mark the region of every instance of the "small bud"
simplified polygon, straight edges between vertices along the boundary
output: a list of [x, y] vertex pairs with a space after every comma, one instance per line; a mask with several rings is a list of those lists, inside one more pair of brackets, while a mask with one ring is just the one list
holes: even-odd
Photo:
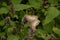
[[46, 5], [48, 4], [48, 1], [47, 0], [43, 0], [43, 5], [47, 6]]
[[7, 0], [7, 5], [8, 3], [10, 12], [14, 14], [15, 12], [14, 7], [11, 1], [12, 0]]
[[24, 17], [23, 23], [25, 24], [27, 21], [26, 17], [25, 19]]
[[7, 4], [9, 5], [12, 4], [11, 0], [7, 0]]
[[10, 12], [14, 14], [15, 12], [13, 5], [12, 3], [9, 7], [10, 7]]
[[28, 23], [27, 22], [27, 20], [24, 16], [21, 23], [21, 28], [24, 28], [24, 24]]
[[30, 8], [30, 9], [32, 13], [31, 15], [34, 15], [35, 12], [33, 7]]
[[28, 40], [28, 37], [26, 37], [22, 40]]
[[9, 25], [10, 23], [10, 17], [8, 15], [6, 18], [6, 25]]
[[2, 40], [6, 40], [8, 39], [4, 36], [3, 35]]
[[13, 27], [13, 32], [14, 34], [18, 33], [18, 31], [16, 27]]
[[32, 28], [29, 28], [29, 36], [32, 37], [34, 36], [34, 32]]
[[52, 34], [49, 40], [54, 40], [54, 36]]

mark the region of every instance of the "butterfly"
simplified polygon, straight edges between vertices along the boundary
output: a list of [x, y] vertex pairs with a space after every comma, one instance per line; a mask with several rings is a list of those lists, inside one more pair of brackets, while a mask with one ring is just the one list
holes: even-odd
[[36, 30], [36, 26], [40, 23], [40, 20], [38, 20], [38, 16], [32, 15], [25, 14], [23, 20], [26, 19], [25, 21], [26, 21], [29, 23], [30, 29], [31, 27], [34, 32]]

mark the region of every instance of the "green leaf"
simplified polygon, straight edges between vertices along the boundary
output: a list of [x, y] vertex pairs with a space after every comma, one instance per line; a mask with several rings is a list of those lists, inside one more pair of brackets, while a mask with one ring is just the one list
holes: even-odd
[[44, 30], [48, 33], [52, 33], [53, 27], [55, 23], [53, 22], [55, 21], [51, 21], [51, 22], [45, 25], [44, 26]]
[[18, 11], [30, 8], [32, 6], [21, 4], [14, 4], [14, 7], [16, 11]]
[[42, 4], [42, 0], [29, 0], [30, 5], [35, 8], [38, 9], [39, 9]]
[[46, 36], [48, 37], [44, 36], [46, 37], [43, 39], [48, 40], [50, 39], [50, 35]]
[[0, 37], [5, 35], [5, 32], [0, 32]]
[[7, 14], [9, 11], [7, 8], [3, 7], [1, 8], [0, 9], [0, 14]]
[[11, 0], [13, 4], [19, 4], [21, 1], [22, 0]]
[[3, 1], [2, 6], [7, 7], [9, 6], [4, 2]]
[[56, 27], [53, 27], [53, 32], [60, 36], [60, 29]]
[[16, 24], [16, 22], [12, 21], [10, 23], [11, 26], [15, 26]]
[[0, 26], [4, 26], [5, 22], [5, 20], [1, 20], [0, 22]]
[[54, 7], [50, 7], [47, 9], [49, 10], [45, 12], [45, 16], [46, 16], [45, 20], [43, 21], [43, 25], [45, 25], [49, 23], [55, 18], [59, 15], [60, 15], [60, 11], [56, 8]]
[[56, 5], [58, 2], [58, 0], [49, 0], [47, 1], [53, 5]]
[[7, 34], [11, 34], [13, 31], [13, 27], [9, 27], [9, 29], [8, 27], [6, 31], [9, 33]]
[[8, 40], [19, 40], [19, 36], [15, 35], [9, 35], [7, 39]]
[[[36, 32], [36, 36], [41, 37], [46, 40], [48, 40], [50, 36], [51, 35], [48, 35], [46, 31], [41, 29], [38, 29]], [[47, 35], [47, 36], [46, 37], [46, 35]]]
[[37, 29], [35, 33], [35, 35], [39, 37], [43, 37], [44, 38], [47, 33], [46, 31], [41, 29]]

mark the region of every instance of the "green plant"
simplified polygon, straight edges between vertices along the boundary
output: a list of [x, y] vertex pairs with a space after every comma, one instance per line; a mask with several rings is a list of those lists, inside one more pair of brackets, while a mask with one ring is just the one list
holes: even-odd
[[27, 35], [29, 34], [29, 24], [28, 23], [26, 24], [22, 24], [22, 20], [25, 14], [33, 15], [38, 16], [40, 23], [36, 28], [36, 31], [34, 33], [34, 37], [31, 39], [29, 40], [60, 40], [60, 0], [0, 0], [0, 40], [23, 40], [25, 37], [26, 39], [25, 40], [29, 38], [28, 37]]

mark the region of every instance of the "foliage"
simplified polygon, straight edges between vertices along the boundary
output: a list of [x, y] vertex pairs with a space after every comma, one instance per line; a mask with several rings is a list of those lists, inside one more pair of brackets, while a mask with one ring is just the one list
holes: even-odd
[[23, 25], [21, 23], [23, 18], [25, 14], [34, 15], [38, 16], [40, 21], [41, 21], [39, 25], [36, 27], [37, 29], [35, 33], [34, 32], [35, 35], [33, 39], [29, 39], [32, 40], [60, 40], [60, 0], [0, 0], [0, 40], [23, 40], [26, 36], [29, 37], [27, 36], [29, 33], [29, 26], [28, 28], [29, 24], [28, 23], [24, 25], [24, 28]]

